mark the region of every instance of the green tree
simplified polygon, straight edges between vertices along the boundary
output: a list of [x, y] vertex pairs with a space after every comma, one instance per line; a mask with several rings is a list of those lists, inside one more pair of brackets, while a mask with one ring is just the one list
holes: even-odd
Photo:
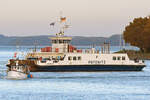
[[125, 27], [125, 31], [123, 32], [123, 36], [126, 43], [130, 43], [130, 45], [139, 47], [142, 52], [150, 52], [150, 17], [143, 17], [145, 18], [139, 17], [141, 18], [135, 18], [132, 23], [131, 21], [130, 24]]

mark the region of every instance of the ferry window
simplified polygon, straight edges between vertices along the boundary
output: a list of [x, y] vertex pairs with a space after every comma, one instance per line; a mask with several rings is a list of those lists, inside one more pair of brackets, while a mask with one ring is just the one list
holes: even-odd
[[57, 43], [57, 40], [52, 40], [52, 43]]
[[122, 60], [125, 60], [125, 57], [123, 55]]
[[26, 58], [29, 60], [38, 60], [38, 58]]
[[81, 57], [79, 55], [78, 60], [81, 60]]
[[117, 57], [113, 56], [113, 60], [116, 60], [116, 58]]
[[118, 60], [122, 59], [120, 58], [122, 57], [117, 57]]
[[70, 43], [70, 40], [67, 40], [67, 43]]
[[54, 43], [54, 40], [52, 40], [52, 43]]
[[68, 43], [67, 39], [66, 41], [65, 39], [65, 43]]
[[68, 60], [72, 60], [72, 59], [69, 55]]
[[59, 43], [63, 43], [63, 41], [61, 40], [59, 40]]
[[76, 60], [76, 57], [74, 55], [73, 60]]
[[59, 40], [56, 40], [57, 45], [59, 42]]

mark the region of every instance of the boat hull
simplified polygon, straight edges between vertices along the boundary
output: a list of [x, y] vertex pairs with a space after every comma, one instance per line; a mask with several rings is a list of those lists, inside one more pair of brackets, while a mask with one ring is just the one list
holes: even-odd
[[9, 71], [7, 74], [7, 79], [26, 79], [27, 77], [27, 75], [23, 73], [15, 71]]
[[140, 71], [146, 66], [144, 65], [66, 65], [50, 66], [41, 66], [38, 65], [30, 67], [30, 71], [33, 72], [70, 72], [85, 71], [89, 71], [87, 72], [92, 71]]

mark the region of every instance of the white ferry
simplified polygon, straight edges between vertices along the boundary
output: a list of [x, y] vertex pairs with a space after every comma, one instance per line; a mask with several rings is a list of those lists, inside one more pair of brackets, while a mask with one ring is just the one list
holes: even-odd
[[[111, 53], [108, 51], [109, 49], [108, 45], [104, 45], [101, 49], [102, 49], [101, 52], [98, 50], [97, 50], [94, 48], [84, 50], [80, 49], [76, 49], [76, 48], [70, 45], [71, 39], [73, 38], [69, 37], [67, 37], [60, 35], [55, 36], [57, 37], [51, 37], [52, 43], [52, 47], [47, 47], [43, 48], [42, 47], [40, 52], [36, 52], [28, 53], [26, 57], [26, 60], [29, 60], [33, 64], [30, 64], [31, 69], [29, 70], [34, 71], [141, 71], [145, 66], [144, 62], [141, 60], [130, 60], [127, 54], [123, 53]], [[32, 60], [33, 62], [34, 60], [34, 65], [33, 63]]]
[[[50, 37], [52, 45], [51, 47], [47, 47], [43, 48], [38, 52], [34, 52], [30, 53], [27, 54], [25, 59], [24, 62], [30, 67], [30, 71], [33, 72], [46, 72], [50, 71], [51, 72], [56, 71], [54, 72], [61, 71], [141, 71], [145, 66], [144, 61], [140, 60], [130, 60], [127, 54], [125, 53], [110, 53], [110, 51], [109, 44], [104, 44], [101, 48], [101, 50], [96, 50], [95, 48], [87, 49], [78, 49], [70, 44], [72, 39], [71, 37], [68, 37], [64, 35], [64, 31], [61, 30], [59, 34], [58, 32], [55, 37]], [[60, 18], [63, 20], [64, 20], [64, 18]], [[13, 61], [12, 59], [9, 61]], [[10, 66], [9, 64], [6, 66]]]

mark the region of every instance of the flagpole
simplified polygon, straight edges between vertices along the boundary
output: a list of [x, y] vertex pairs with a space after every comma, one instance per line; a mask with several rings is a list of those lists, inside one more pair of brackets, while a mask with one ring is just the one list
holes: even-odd
[[54, 27], [55, 23], [58, 22], [60, 26], [60, 32], [55, 34], [57, 35], [55, 36], [63, 36], [64, 34], [65, 29], [69, 28], [69, 24], [68, 26], [66, 22], [66, 17], [62, 15], [62, 11], [60, 11], [60, 16], [58, 21], [50, 23], [51, 24], [49, 25]]

